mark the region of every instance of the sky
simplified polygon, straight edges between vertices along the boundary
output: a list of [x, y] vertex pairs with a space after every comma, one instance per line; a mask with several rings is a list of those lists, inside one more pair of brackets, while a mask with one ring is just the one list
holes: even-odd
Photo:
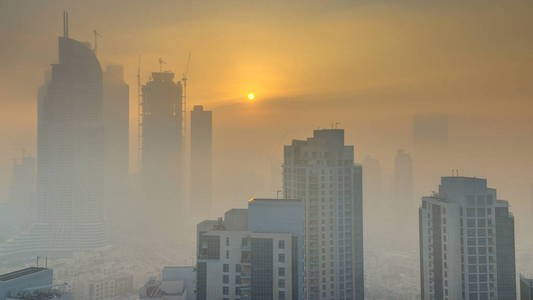
[[[149, 78], [150, 72], [159, 70], [158, 58], [164, 59], [163, 69], [173, 71], [180, 76], [185, 71], [189, 52], [191, 56], [189, 71], [189, 104], [201, 104], [214, 111], [215, 137], [215, 176], [226, 176], [228, 180], [217, 184], [223, 203], [237, 204], [251, 196], [273, 196], [280, 187], [279, 181], [282, 147], [295, 138], [302, 139], [311, 135], [313, 129], [338, 126], [346, 129], [347, 142], [355, 145], [358, 162], [368, 155], [378, 158], [386, 173], [391, 173], [394, 154], [400, 147], [412, 152], [411, 120], [415, 114], [432, 112], [449, 114], [450, 120], [451, 168], [460, 168], [465, 175], [485, 177], [508, 199], [523, 203], [530, 199], [529, 188], [533, 182], [532, 143], [533, 129], [533, 4], [529, 1], [368, 1], [317, 0], [227, 1], [140, 1], [18, 1], [0, 0], [0, 171], [0, 199], [5, 198], [13, 158], [19, 157], [22, 150], [30, 154], [35, 154], [36, 93], [43, 80], [43, 74], [57, 59], [57, 36], [62, 33], [61, 14], [65, 8], [70, 12], [70, 34], [73, 38], [93, 42], [93, 30], [99, 31], [98, 54], [103, 66], [109, 63], [124, 64], [131, 91], [132, 149], [135, 149], [136, 99], [136, 73], [140, 55], [143, 82]], [[246, 101], [246, 95], [249, 91], [257, 94], [255, 102]], [[135, 153], [132, 153], [132, 172], [136, 170]], [[244, 179], [246, 188], [236, 191]], [[431, 192], [425, 188], [420, 194]]]

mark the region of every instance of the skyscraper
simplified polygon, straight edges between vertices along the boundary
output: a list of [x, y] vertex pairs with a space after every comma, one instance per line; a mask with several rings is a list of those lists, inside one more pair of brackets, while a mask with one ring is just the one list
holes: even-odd
[[105, 159], [106, 177], [125, 180], [127, 179], [129, 166], [129, 87], [124, 81], [124, 73], [123, 66], [119, 65], [108, 65], [103, 75], [103, 113], [105, 145]]
[[212, 204], [212, 112], [204, 110], [203, 106], [196, 105], [191, 112], [191, 163], [190, 167], [191, 171], [191, 208], [195, 216], [208, 217], [211, 210]]
[[305, 289], [306, 299], [364, 299], [362, 188], [362, 167], [354, 163], [354, 147], [344, 145], [344, 129], [330, 129], [328, 130], [315, 130], [313, 136], [305, 140], [295, 140], [284, 148], [283, 185], [285, 198], [304, 200], [306, 210], [305, 243], [305, 258]]
[[150, 81], [142, 87], [142, 93], [143, 99], [142, 104], [141, 173], [145, 204], [149, 218], [158, 231], [162, 230], [163, 234], [176, 233], [175, 229], [184, 214], [185, 205], [182, 180], [183, 170], [183, 140], [182, 131], [183, 127], [182, 120], [182, 87], [181, 82], [175, 82], [173, 72], [154, 72]]
[[42, 238], [48, 242], [39, 244], [47, 250], [55, 252], [90, 249], [103, 246], [105, 241], [104, 233], [102, 201], [103, 197], [103, 163], [104, 153], [102, 107], [102, 73], [99, 62], [89, 45], [70, 38], [68, 34], [68, 16], [65, 16], [65, 35], [59, 38], [59, 62], [52, 65], [51, 77], [39, 99], [38, 123], [37, 189], [41, 224], [46, 224], [46, 231], [51, 234]]
[[[105, 179], [105, 189], [106, 209], [109, 223], [120, 219], [120, 212], [124, 212], [123, 207], [128, 204], [124, 201], [129, 200], [127, 192], [129, 172], [129, 87], [124, 81], [124, 71], [122, 65], [108, 65], [103, 75], [103, 110], [104, 132], [104, 143], [105, 157], [104, 161]], [[111, 228], [116, 228], [119, 226], [111, 226]]]
[[486, 179], [463, 177], [442, 177], [439, 192], [429, 197], [423, 197], [419, 211], [420, 229], [420, 255], [422, 299], [470, 299], [516, 299], [514, 232], [514, 219], [509, 210], [509, 204], [505, 201], [497, 200], [496, 190], [487, 187]]
[[413, 168], [413, 164], [411, 156], [403, 150], [398, 150], [395, 159], [394, 170], [392, 202], [388, 208], [388, 210], [391, 215], [392, 226], [390, 227], [395, 235], [404, 234], [408, 236], [397, 243], [399, 245], [404, 244], [403, 246], [411, 247], [417, 241], [409, 239], [409, 237], [416, 237], [417, 226], [416, 217], [416, 212], [417, 202], [415, 201], [414, 190]]

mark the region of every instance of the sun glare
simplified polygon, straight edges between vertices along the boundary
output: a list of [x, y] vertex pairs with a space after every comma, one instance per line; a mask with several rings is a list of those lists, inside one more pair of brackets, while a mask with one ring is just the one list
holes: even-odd
[[255, 94], [253, 93], [249, 93], [247, 96], [247, 98], [251, 101], [255, 99]]

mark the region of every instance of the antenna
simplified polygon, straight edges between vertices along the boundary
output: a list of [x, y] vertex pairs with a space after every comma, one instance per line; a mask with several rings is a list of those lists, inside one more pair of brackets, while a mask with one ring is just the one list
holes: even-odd
[[93, 50], [96, 55], [97, 49], [97, 43], [98, 37], [102, 37], [101, 33], [100, 35], [96, 30], [93, 30], [94, 38], [94, 43]]
[[39, 256], [37, 256], [37, 261], [36, 266], [39, 267]]
[[68, 12], [66, 9], [63, 13], [63, 37], [68, 38], [69, 36], [69, 27]]

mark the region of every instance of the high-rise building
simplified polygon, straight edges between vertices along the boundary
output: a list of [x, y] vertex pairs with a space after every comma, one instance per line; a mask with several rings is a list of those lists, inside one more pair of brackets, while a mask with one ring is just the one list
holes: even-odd
[[122, 65], [108, 65], [103, 75], [103, 113], [105, 145], [105, 159], [106, 177], [125, 180], [128, 176], [129, 164], [129, 87], [124, 81], [124, 71]]
[[531, 278], [524, 277], [521, 273], [520, 278], [520, 299], [523, 300], [533, 300], [533, 279]]
[[[128, 200], [129, 158], [129, 87], [124, 81], [124, 71], [122, 65], [108, 65], [103, 75], [103, 110], [104, 132], [104, 144], [105, 156], [104, 160], [105, 182], [105, 205], [108, 222], [113, 222], [125, 218], [120, 213], [125, 211], [122, 208], [126, 205]], [[111, 228], [118, 228], [115, 224], [111, 223]]]
[[174, 74], [170, 72], [154, 72], [150, 81], [142, 87], [142, 102], [141, 169], [142, 183], [147, 216], [156, 231], [166, 235], [171, 234], [175, 235], [176, 229], [185, 214], [185, 205], [182, 180], [183, 167], [182, 104], [182, 83], [174, 81]]
[[392, 223], [390, 227], [395, 235], [407, 234], [407, 237], [397, 242], [397, 245], [412, 248], [413, 243], [417, 244], [415, 239], [417, 230], [416, 213], [416, 209], [418, 205], [414, 195], [414, 187], [413, 162], [410, 154], [403, 150], [399, 150], [395, 156], [393, 185], [392, 202], [386, 211], [390, 214]]
[[436, 299], [503, 299], [516, 299], [514, 231], [514, 219], [509, 210], [509, 204], [505, 201], [497, 200], [496, 190], [488, 187], [486, 179], [463, 177], [442, 177], [438, 192], [432, 196], [422, 198], [422, 204], [419, 210], [420, 242], [421, 291], [423, 300]]
[[249, 203], [248, 209], [234, 209], [227, 212], [224, 218], [217, 221], [205, 221], [197, 225], [198, 234], [197, 255], [197, 299], [201, 300], [210, 299], [276, 299], [280, 300], [289, 299], [304, 300], [303, 291], [304, 273], [303, 246], [305, 216], [303, 202], [295, 200], [275, 199], [251, 199]]
[[31, 224], [35, 220], [37, 212], [35, 205], [35, 194], [36, 190], [35, 181], [35, 158], [25, 155], [19, 160], [15, 160], [12, 171], [11, 182], [9, 188], [9, 200], [10, 220], [11, 223], [20, 229], [24, 229]]
[[197, 217], [208, 217], [212, 207], [212, 112], [204, 110], [203, 106], [196, 105], [191, 112], [191, 162], [190, 166], [191, 174], [190, 180], [191, 184], [191, 206], [193, 214]]
[[0, 255], [8, 255], [32, 257], [37, 255], [53, 257], [68, 255], [74, 251], [99, 248], [106, 245], [103, 206], [103, 177], [104, 144], [102, 110], [102, 73], [99, 62], [89, 44], [72, 39], [68, 35], [68, 18], [65, 14], [65, 25], [64, 36], [58, 38], [59, 54], [59, 62], [52, 65], [51, 76], [39, 93], [38, 105], [37, 152], [37, 205], [40, 219], [34, 225], [31, 231], [18, 237], [0, 250]]
[[315, 130], [313, 136], [305, 140], [295, 140], [284, 149], [283, 184], [285, 198], [304, 200], [306, 210], [305, 243], [305, 289], [306, 299], [364, 299], [362, 184], [362, 167], [354, 163], [354, 147], [344, 145], [344, 129], [330, 129], [328, 130]]

